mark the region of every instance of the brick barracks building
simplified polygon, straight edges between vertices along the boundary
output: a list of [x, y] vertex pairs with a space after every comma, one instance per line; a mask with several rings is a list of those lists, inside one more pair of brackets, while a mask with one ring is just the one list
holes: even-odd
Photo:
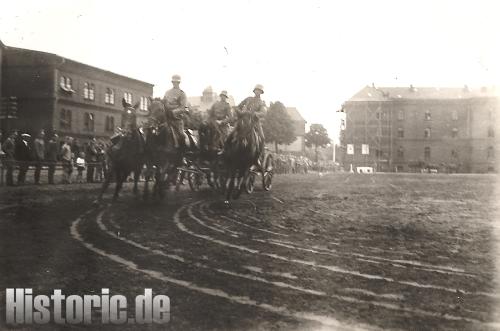
[[139, 120], [143, 119], [146, 114], [148, 103], [148, 97], [152, 96], [154, 85], [114, 73], [64, 58], [58, 55], [37, 51], [4, 46], [1, 52], [1, 96], [4, 98], [17, 97], [17, 118], [0, 118], [1, 129], [5, 132], [14, 128], [33, 134], [42, 129], [49, 131], [55, 130], [60, 135], [67, 135], [83, 138], [91, 136], [100, 137], [108, 137], [112, 135], [116, 126], [121, 125], [122, 97], [132, 104], [140, 102], [139, 113]]
[[346, 115], [345, 130], [341, 133], [342, 155], [341, 162], [346, 170], [360, 166], [373, 167], [375, 171], [419, 171], [423, 168], [433, 168], [447, 172], [498, 172], [499, 146], [500, 97], [494, 88], [484, 88], [472, 90], [467, 87], [457, 88], [376, 87], [368, 85], [343, 104]]

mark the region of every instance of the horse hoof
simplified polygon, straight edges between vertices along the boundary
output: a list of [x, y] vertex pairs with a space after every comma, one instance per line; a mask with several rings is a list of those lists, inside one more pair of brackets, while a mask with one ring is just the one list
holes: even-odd
[[224, 201], [224, 206], [227, 208], [231, 207], [230, 206], [230, 202], [227, 200]]

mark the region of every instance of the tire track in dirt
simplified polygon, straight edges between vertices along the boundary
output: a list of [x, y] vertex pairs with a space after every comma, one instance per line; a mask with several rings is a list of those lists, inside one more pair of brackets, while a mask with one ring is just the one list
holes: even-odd
[[[326, 296], [349, 303], [362, 304], [369, 304], [378, 307], [396, 311], [417, 314], [423, 316], [448, 320], [453, 321], [464, 321], [472, 323], [483, 323], [478, 320], [470, 318], [448, 314], [437, 313], [417, 308], [402, 307], [401, 305], [378, 301], [370, 300], [368, 301], [344, 295], [332, 294], [327, 294], [322, 292], [295, 286], [281, 282], [275, 282], [269, 281], [264, 278], [245, 275], [235, 272], [218, 268], [211, 267], [202, 263], [190, 261], [186, 258], [175, 255], [171, 255], [117, 235], [106, 227], [103, 222], [103, 211], [97, 217], [96, 221], [100, 229], [116, 239], [120, 240], [140, 249], [148, 251], [155, 254], [188, 264], [194, 265], [200, 268], [208, 269], [231, 276], [243, 278], [248, 280], [262, 282], [269, 285], [291, 289], [310, 294], [321, 296]], [[397, 299], [397, 295], [385, 294], [379, 294], [361, 290], [357, 291], [373, 297], [389, 299]], [[109, 224], [116, 224], [112, 219], [108, 219]], [[194, 202], [191, 207], [198, 204]], [[188, 212], [190, 218], [193, 214]], [[354, 288], [351, 292], [356, 292]]]
[[[361, 324], [351, 325], [344, 323], [332, 317], [308, 312], [292, 311], [283, 306], [277, 306], [253, 300], [246, 296], [235, 296], [228, 293], [223, 290], [200, 286], [195, 283], [171, 277], [162, 272], [141, 268], [134, 262], [118, 255], [99, 248], [96, 245], [85, 240], [78, 229], [81, 224], [86, 221], [86, 217], [95, 210], [91, 209], [78, 217], [72, 222], [70, 229], [70, 233], [73, 238], [78, 241], [86, 248], [95, 253], [123, 266], [132, 271], [139, 272], [154, 279], [169, 283], [203, 294], [225, 299], [232, 303], [250, 306], [283, 316], [299, 320], [303, 320], [315, 322], [326, 326], [341, 330], [378, 330], [375, 327]], [[128, 244], [141, 249], [148, 249], [148, 247], [135, 242], [129, 241]], [[102, 218], [103, 212], [97, 214]], [[116, 236], [113, 232], [107, 233]], [[177, 259], [175, 256], [169, 256], [172, 258]], [[178, 261], [183, 262], [181, 257]], [[161, 253], [157, 250], [156, 253]]]
[[[477, 278], [479, 275], [467, 272], [463, 269], [453, 267], [444, 265], [438, 265], [425, 263], [420, 261], [405, 259], [391, 259], [377, 256], [358, 253], [352, 253], [340, 252], [339, 250], [316, 247], [309, 248], [292, 242], [276, 240], [256, 239], [251, 240], [269, 244], [312, 253], [322, 255], [326, 255], [338, 257], [353, 257], [357, 260], [377, 264], [381, 262], [388, 262], [388, 265], [401, 268], [411, 268], [419, 270], [444, 274], [455, 275], [472, 278]], [[246, 227], [268, 232], [264, 229], [249, 225], [229, 217], [223, 215], [219, 218], [239, 224]], [[218, 220], [212, 216], [208, 219], [213, 222], [217, 222]], [[217, 223], [212, 224], [218, 224], [218, 227], [222, 229], [224, 226]], [[191, 209], [189, 209], [190, 216], [193, 214]], [[283, 236], [289, 236], [285, 234], [280, 234]], [[396, 250], [392, 253], [398, 253]], [[202, 208], [205, 204], [201, 204]]]
[[363, 278], [369, 280], [374, 280], [403, 285], [417, 288], [444, 291], [450, 293], [461, 293], [469, 295], [475, 295], [493, 297], [500, 297], [495, 293], [468, 291], [461, 289], [457, 291], [457, 288], [452, 288], [444, 286], [422, 283], [414, 281], [408, 281], [400, 280], [390, 277], [383, 276], [375, 274], [369, 274], [357, 271], [349, 270], [336, 265], [330, 265], [320, 264], [316, 262], [302, 259], [292, 258], [277, 254], [269, 253], [253, 248], [238, 244], [236, 244], [207, 235], [194, 232], [186, 227], [181, 221], [179, 215], [184, 209], [188, 209], [200, 202], [196, 202], [182, 207], [177, 211], [174, 218], [174, 222], [180, 230], [194, 237], [219, 245], [242, 251], [248, 253], [264, 256], [294, 264], [318, 268], [332, 272]]

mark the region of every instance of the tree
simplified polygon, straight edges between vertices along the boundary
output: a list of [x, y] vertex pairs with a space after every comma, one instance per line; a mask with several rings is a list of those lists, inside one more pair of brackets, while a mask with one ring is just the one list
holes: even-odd
[[320, 124], [311, 124], [310, 129], [305, 135], [305, 144], [308, 148], [314, 146], [315, 150], [315, 161], [318, 162], [318, 147], [324, 147], [331, 142], [330, 138], [328, 136], [327, 130]]
[[293, 122], [289, 114], [287, 113], [286, 108], [283, 103], [278, 101], [271, 104], [266, 114], [262, 125], [266, 142], [270, 142], [274, 143], [276, 152], [278, 152], [278, 144], [290, 144], [295, 141], [296, 137], [294, 131]]

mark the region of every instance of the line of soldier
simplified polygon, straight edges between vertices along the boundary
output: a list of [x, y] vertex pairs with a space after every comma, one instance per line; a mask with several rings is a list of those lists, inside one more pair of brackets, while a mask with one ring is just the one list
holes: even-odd
[[85, 160], [87, 165], [87, 182], [102, 181], [103, 176], [104, 146], [104, 142], [97, 142], [94, 137], [90, 137], [88, 142], [82, 147], [76, 140], [71, 137], [65, 137], [62, 142], [55, 132], [47, 140], [44, 130], [39, 131], [34, 140], [32, 138], [30, 134], [26, 133], [19, 134], [19, 130], [12, 130], [10, 134], [2, 144], [0, 150], [2, 166], [6, 171], [6, 185], [10, 186], [14, 186], [14, 171], [16, 167], [18, 168], [17, 181], [17, 185], [24, 185], [26, 180], [26, 175], [30, 167], [34, 167], [34, 183], [39, 186], [42, 167], [46, 166], [48, 169], [48, 184], [55, 184], [54, 179], [55, 170], [58, 163], [62, 164], [63, 174], [62, 183], [71, 183], [71, 177], [77, 157], [85, 156]]
[[314, 163], [308, 158], [304, 156], [296, 156], [291, 154], [273, 153], [273, 155], [275, 162], [274, 172], [278, 174], [306, 174], [312, 168]]

